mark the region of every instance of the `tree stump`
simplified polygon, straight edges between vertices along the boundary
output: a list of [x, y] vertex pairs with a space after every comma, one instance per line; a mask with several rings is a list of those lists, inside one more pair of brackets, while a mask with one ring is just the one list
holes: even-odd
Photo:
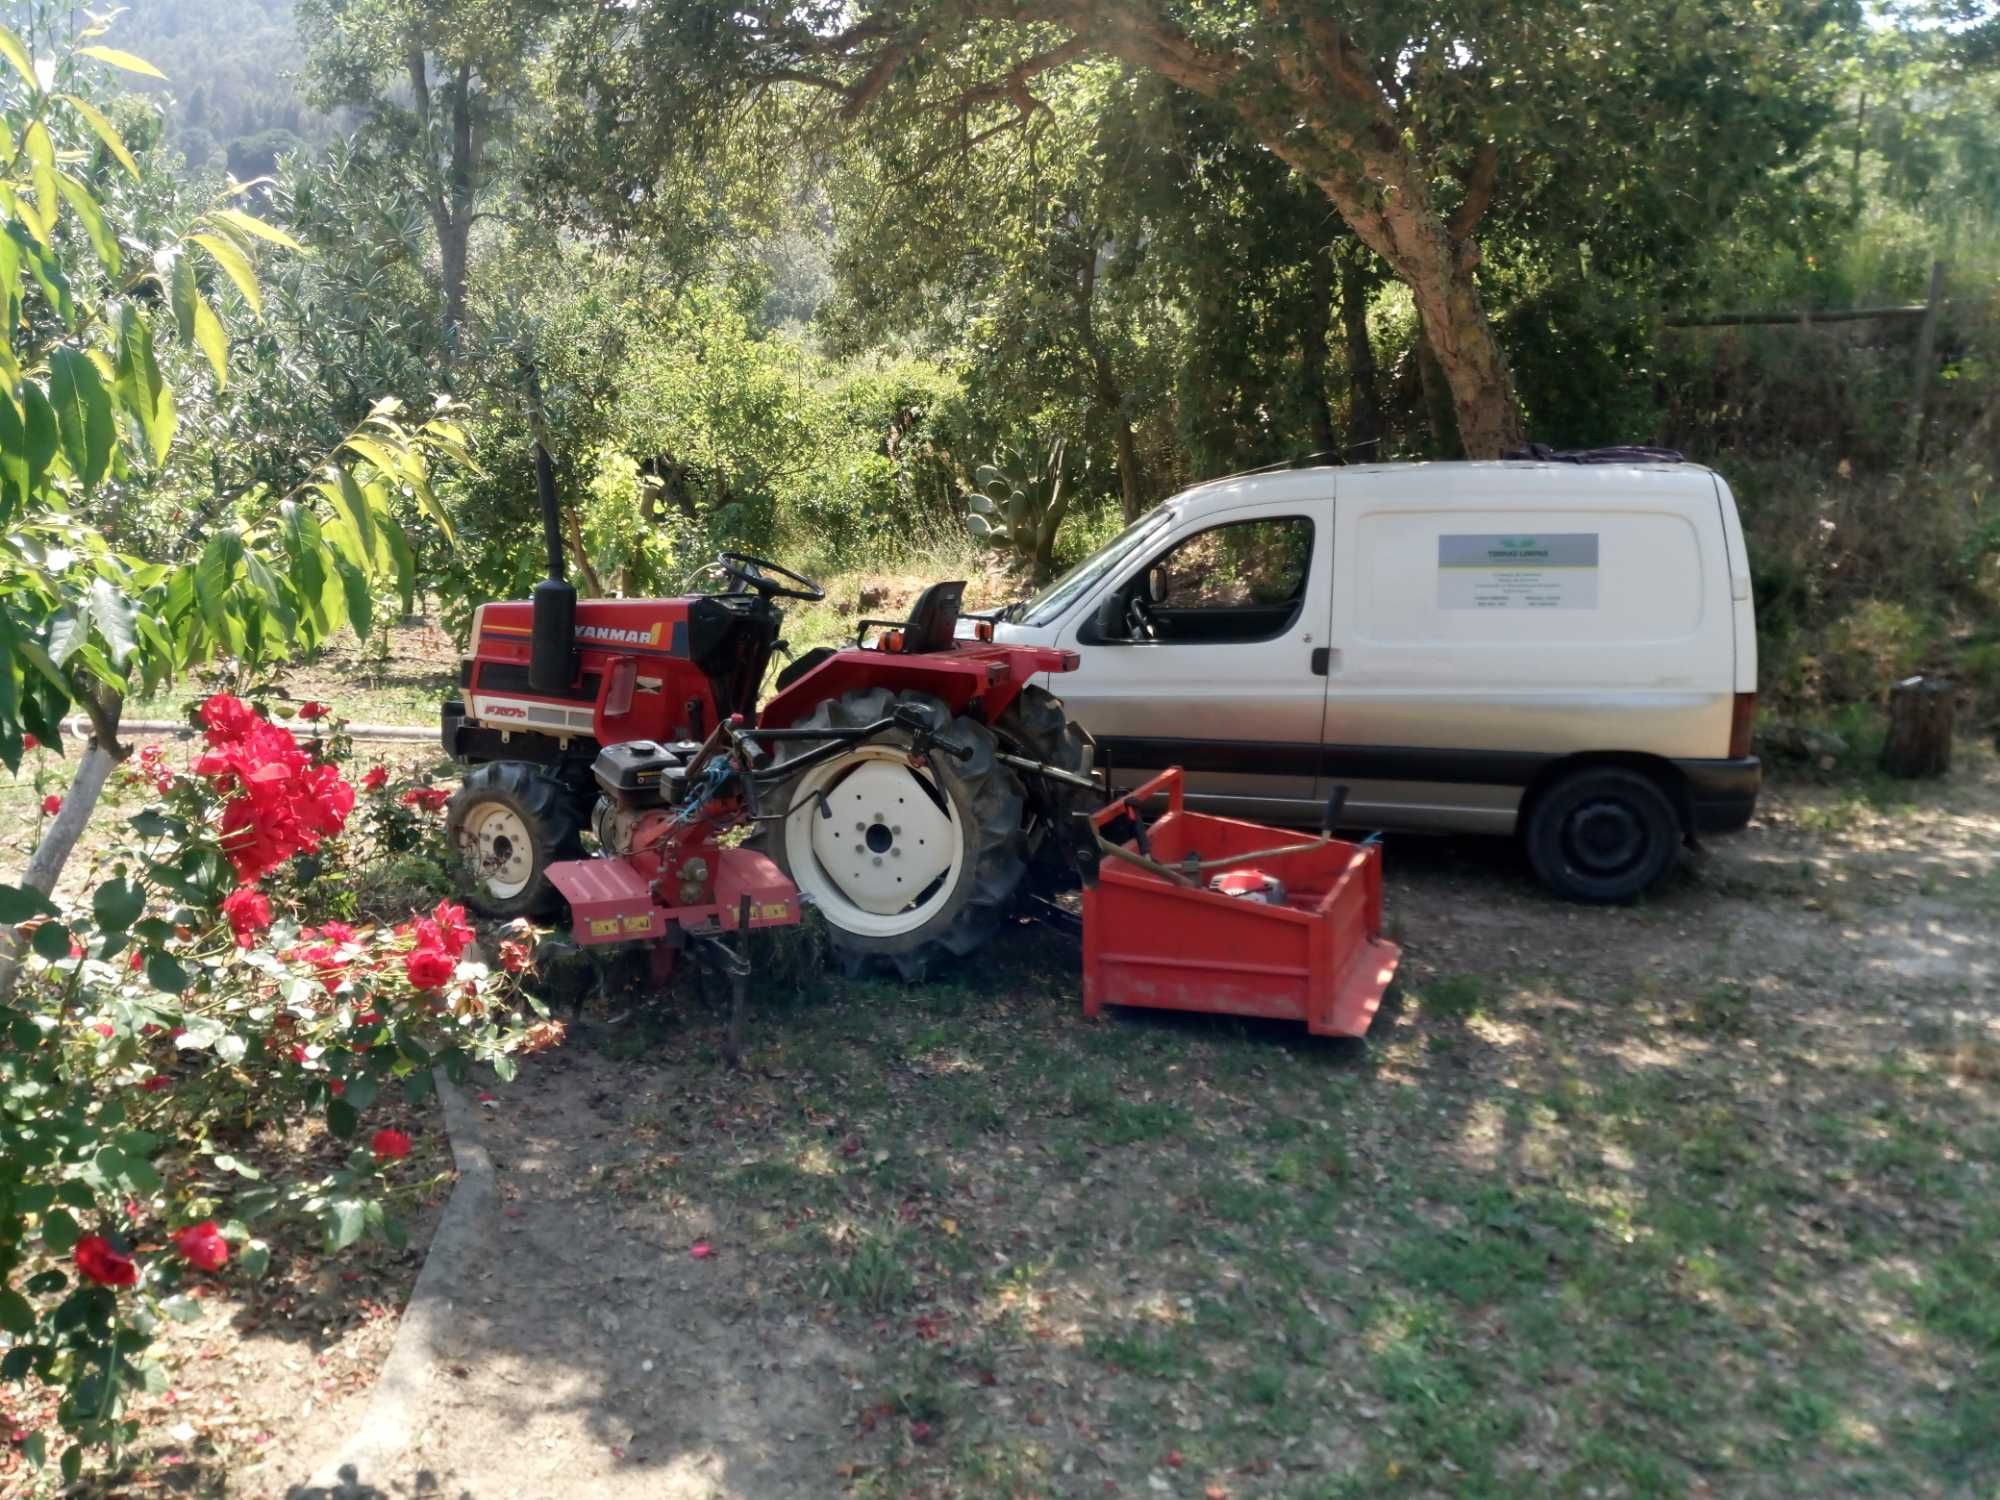
[[1950, 771], [1955, 702], [1951, 683], [1941, 679], [1913, 676], [1891, 687], [1888, 702], [1888, 731], [1879, 763], [1882, 770], [1893, 777], [1912, 778], [1943, 776]]

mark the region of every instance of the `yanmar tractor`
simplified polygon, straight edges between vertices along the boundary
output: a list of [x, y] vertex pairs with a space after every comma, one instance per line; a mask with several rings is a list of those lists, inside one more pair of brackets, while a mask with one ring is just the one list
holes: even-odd
[[[551, 473], [537, 451], [550, 573], [528, 602], [485, 604], [475, 612], [459, 697], [443, 705], [442, 744], [469, 771], [448, 809], [448, 833], [466, 871], [466, 900], [488, 916], [548, 915], [568, 901], [578, 942], [676, 942], [798, 920], [799, 894], [820, 910], [835, 948], [851, 968], [878, 959], [915, 978], [935, 955], [963, 955], [987, 941], [1035, 872], [1058, 879], [1069, 858], [1074, 813], [1097, 804], [1090, 743], [1039, 678], [1073, 668], [1073, 652], [1008, 646], [957, 636], [963, 583], [933, 584], [903, 622], [859, 621], [854, 647], [810, 651], [784, 668], [767, 703], [755, 701], [782, 635], [781, 600], [823, 601], [820, 586], [765, 559], [729, 551], [718, 558], [722, 592], [668, 600], [578, 599], [565, 577]], [[585, 860], [586, 829], [599, 857]]]

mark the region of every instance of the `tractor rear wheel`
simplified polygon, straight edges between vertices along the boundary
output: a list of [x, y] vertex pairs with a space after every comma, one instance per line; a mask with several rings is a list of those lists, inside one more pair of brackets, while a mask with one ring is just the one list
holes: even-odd
[[569, 791], [561, 780], [537, 765], [518, 762], [491, 762], [471, 769], [447, 808], [446, 829], [449, 844], [459, 861], [466, 903], [488, 917], [503, 918], [547, 914], [559, 904], [561, 897], [546, 876], [550, 864], [583, 856], [580, 832]]
[[[1031, 819], [1025, 831], [1029, 854], [1029, 878], [1038, 894], [1049, 895], [1078, 885], [1078, 871], [1072, 851], [1075, 834], [1074, 817], [1080, 811], [1094, 811], [1100, 799], [1074, 784], [1028, 774], [1023, 776]], [[1079, 776], [1089, 776], [1095, 765], [1095, 743], [1084, 729], [1067, 716], [1062, 700], [1041, 687], [1029, 685], [994, 726], [1003, 744], [1018, 754]]]
[[[853, 728], [885, 718], [899, 705], [923, 712], [940, 741], [971, 750], [963, 760], [939, 748], [913, 763], [908, 732], [893, 729], [808, 769], [775, 794], [790, 811], [760, 836], [760, 843], [824, 917], [834, 951], [856, 969], [873, 958], [888, 962], [906, 979], [920, 978], [932, 958], [968, 954], [989, 939], [1012, 902], [1027, 868], [1022, 784], [1014, 772], [997, 759], [995, 734], [976, 718], [954, 717], [942, 700], [927, 694], [872, 687], [825, 700], [797, 728]], [[812, 749], [809, 739], [778, 746], [779, 763]]]

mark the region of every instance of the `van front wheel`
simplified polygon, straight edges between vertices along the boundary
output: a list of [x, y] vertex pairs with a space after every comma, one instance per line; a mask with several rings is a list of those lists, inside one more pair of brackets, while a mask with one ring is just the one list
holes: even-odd
[[1595, 905], [1629, 901], [1657, 881], [1672, 861], [1683, 834], [1673, 803], [1657, 781], [1636, 770], [1602, 766], [1578, 770], [1562, 778], [1536, 799], [1523, 834], [1530, 863], [1542, 881], [1563, 898]]

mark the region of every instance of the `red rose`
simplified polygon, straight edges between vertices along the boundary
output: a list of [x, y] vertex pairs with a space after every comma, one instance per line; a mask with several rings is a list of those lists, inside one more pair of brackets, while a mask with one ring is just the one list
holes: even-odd
[[380, 792], [389, 780], [389, 773], [384, 765], [375, 765], [362, 778], [363, 789], [370, 793]]
[[94, 1024], [94, 1028], [100, 1036], [109, 1039], [115, 1035], [115, 1029], [112, 1023], [101, 1021]]
[[355, 1025], [360, 1026], [368, 1026], [378, 1024], [382, 1018], [379, 1012], [371, 1010], [358, 1014], [355, 1018]]
[[467, 920], [464, 906], [441, 900], [431, 916], [442, 948], [456, 958], [460, 956], [475, 936], [474, 930]]
[[145, 950], [136, 948], [130, 954], [128, 960], [128, 970], [135, 972], [141, 969], [145, 960]]
[[134, 1285], [138, 1278], [138, 1269], [130, 1256], [117, 1249], [104, 1236], [92, 1234], [82, 1237], [75, 1246], [74, 1261], [81, 1274], [89, 1280], [101, 1285], [119, 1287]]
[[309, 700], [301, 705], [298, 711], [300, 717], [307, 720], [317, 720], [327, 716], [330, 711], [327, 705], [319, 702]]
[[306, 1048], [302, 1045], [294, 1044], [290, 1049], [290, 1058], [296, 1064], [303, 1066], [308, 1060]]
[[449, 982], [455, 971], [455, 962], [449, 954], [433, 946], [420, 946], [405, 955], [403, 960], [407, 976], [415, 989], [422, 990], [437, 989]]
[[164, 749], [157, 745], [141, 747], [138, 757], [139, 765], [131, 774], [138, 779], [150, 781], [158, 792], [164, 793], [172, 789], [175, 773], [166, 762]]
[[182, 1258], [197, 1269], [210, 1272], [218, 1270], [226, 1263], [229, 1255], [228, 1245], [214, 1221], [207, 1220], [187, 1226], [170, 1235], [171, 1243]]
[[195, 770], [227, 799], [220, 822], [224, 850], [242, 884], [251, 884], [301, 851], [314, 851], [324, 837], [341, 832], [356, 795], [335, 766], [313, 763], [289, 730], [275, 726], [234, 699], [217, 697], [202, 706], [210, 750], [197, 761]]
[[337, 1098], [343, 1096], [347, 1086], [344, 1080], [334, 1079], [329, 1082], [329, 1090], [332, 1096]]
[[331, 944], [321, 943], [308, 948], [289, 950], [285, 956], [291, 961], [308, 963], [315, 969], [325, 990], [330, 994], [336, 992], [348, 971], [349, 965], [338, 958], [336, 950]]
[[37, 737], [31, 733], [24, 733], [22, 737], [23, 751], [35, 751], [41, 746]]
[[267, 928], [272, 920], [272, 911], [268, 898], [254, 887], [242, 886], [231, 893], [221, 904], [221, 911], [231, 927], [238, 947], [247, 948], [252, 945], [254, 934]]
[[54, 794], [49, 794], [42, 800], [41, 811], [45, 816], [54, 817], [59, 813], [63, 804], [61, 796]]
[[391, 1128], [384, 1128], [376, 1131], [371, 1140], [371, 1148], [378, 1163], [407, 1157], [411, 1149], [411, 1138], [407, 1133]]
[[509, 973], [521, 973], [528, 967], [532, 955], [527, 944], [511, 940], [502, 940], [499, 952], [502, 968]]
[[317, 936], [326, 943], [342, 945], [356, 942], [358, 936], [354, 928], [346, 924], [338, 922], [328, 922], [321, 926], [315, 935], [309, 928], [303, 936]]
[[451, 794], [449, 789], [426, 787], [408, 789], [400, 799], [403, 805], [418, 807], [427, 812], [437, 812], [443, 809], [449, 801]]
[[162, 1074], [155, 1074], [144, 1080], [139, 1086], [142, 1091], [153, 1093], [160, 1092], [171, 1087], [172, 1080], [169, 1076]]
[[205, 732], [205, 738], [212, 747], [242, 739], [258, 721], [259, 716], [238, 698], [227, 694], [216, 694], [205, 700], [198, 710], [198, 717]]

